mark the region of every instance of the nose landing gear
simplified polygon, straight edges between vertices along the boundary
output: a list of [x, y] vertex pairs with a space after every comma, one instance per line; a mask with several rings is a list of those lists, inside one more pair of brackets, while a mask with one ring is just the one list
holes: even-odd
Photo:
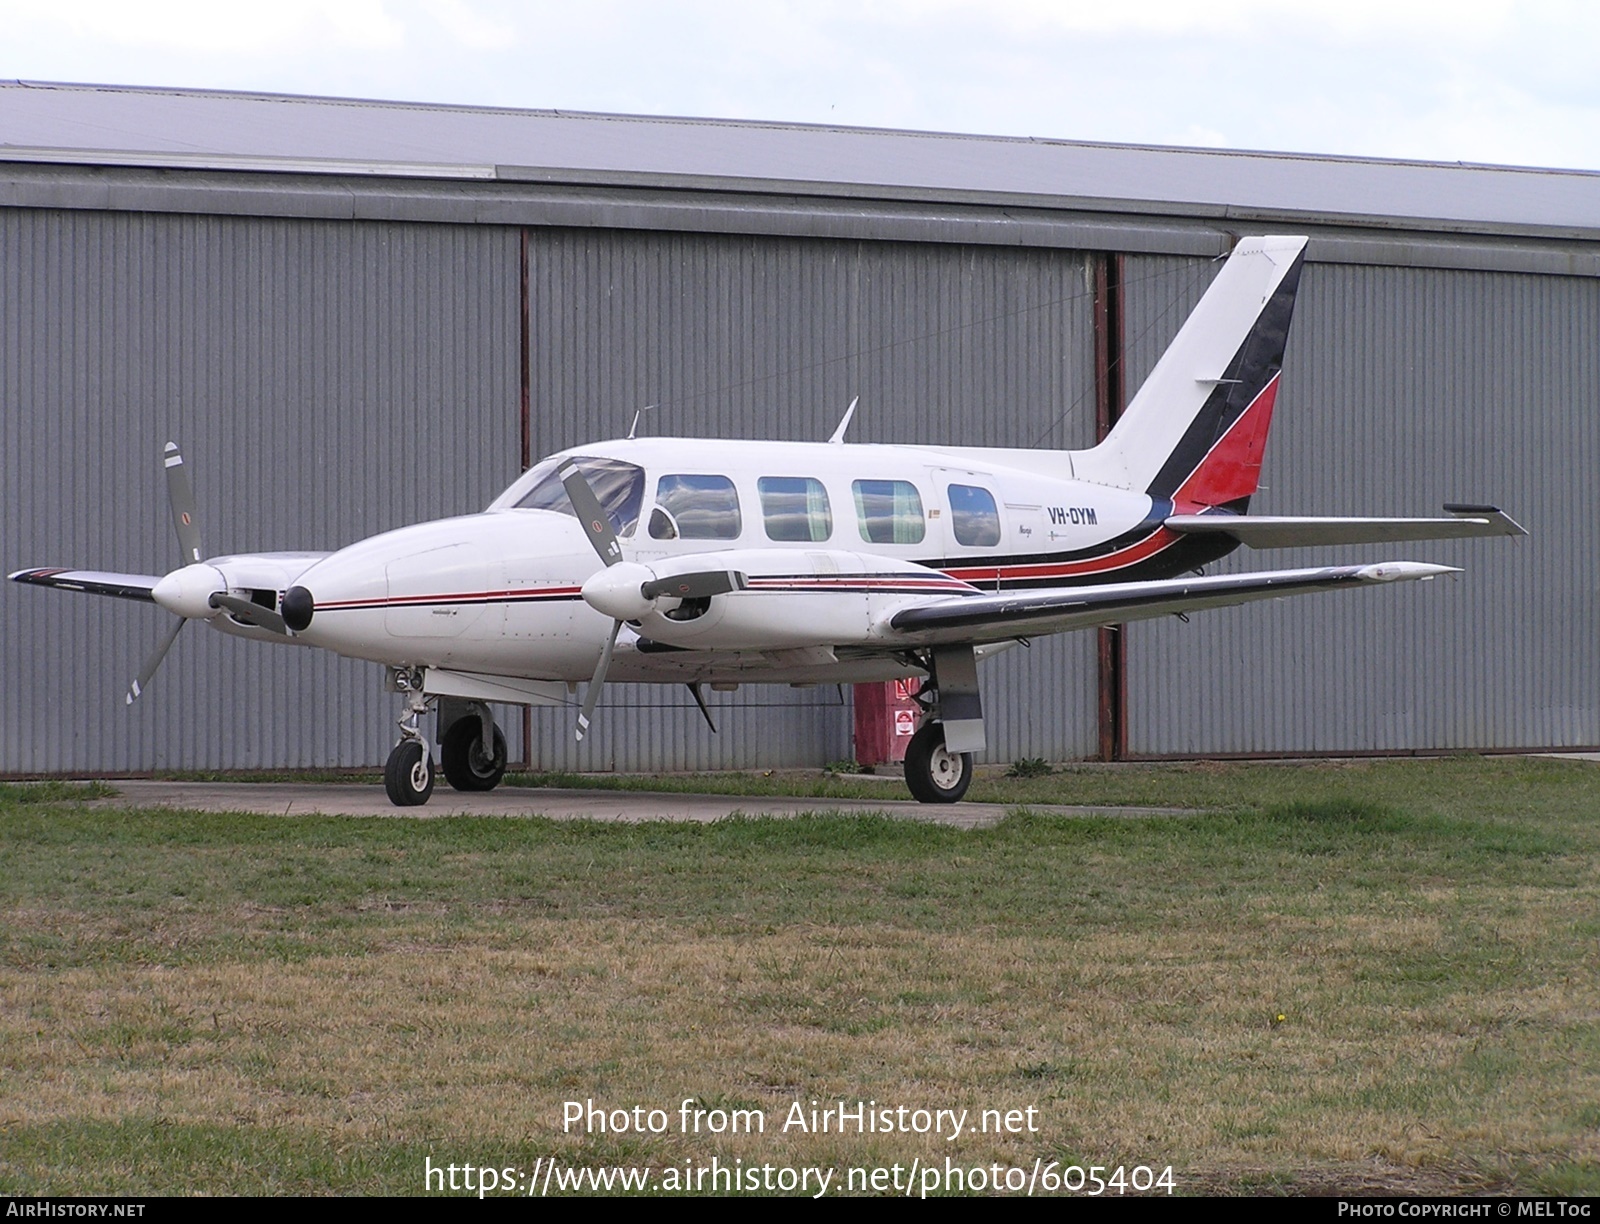
[[420, 689], [409, 689], [407, 707], [399, 720], [401, 738], [389, 755], [385, 769], [385, 788], [390, 801], [397, 806], [405, 807], [425, 805], [432, 793], [435, 772], [430, 746], [419, 725], [420, 716], [426, 711], [427, 701]]

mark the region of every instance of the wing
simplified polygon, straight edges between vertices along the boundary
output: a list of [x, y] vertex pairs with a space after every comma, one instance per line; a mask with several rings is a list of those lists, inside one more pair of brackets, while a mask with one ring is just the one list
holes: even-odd
[[1428, 581], [1440, 575], [1462, 572], [1455, 567], [1404, 561], [1355, 566], [1325, 567], [1045, 590], [935, 598], [898, 608], [879, 627], [882, 639], [914, 647], [962, 643], [978, 644], [1041, 635], [1335, 589], [1407, 581]]
[[1223, 534], [1253, 548], [1283, 548], [1301, 546], [1380, 543], [1420, 540], [1527, 535], [1525, 530], [1496, 506], [1446, 504], [1447, 518], [1421, 518], [1246, 516], [1221, 513], [1169, 516], [1162, 525], [1185, 534]]
[[18, 571], [9, 575], [10, 581], [91, 593], [125, 599], [154, 603], [152, 590], [161, 580], [160, 576], [55, 568], [38, 568]]

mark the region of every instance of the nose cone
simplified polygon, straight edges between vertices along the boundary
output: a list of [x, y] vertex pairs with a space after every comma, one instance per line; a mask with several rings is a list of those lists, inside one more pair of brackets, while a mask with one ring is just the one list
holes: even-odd
[[152, 597], [158, 605], [182, 617], [193, 619], [209, 619], [218, 615], [218, 610], [210, 606], [209, 599], [213, 593], [228, 591], [227, 583], [220, 571], [208, 564], [196, 563], [167, 574], [152, 589]]
[[287, 590], [281, 600], [280, 611], [286, 626], [291, 630], [298, 633], [306, 629], [311, 623], [315, 610], [315, 604], [311, 592], [302, 586], [296, 585]]

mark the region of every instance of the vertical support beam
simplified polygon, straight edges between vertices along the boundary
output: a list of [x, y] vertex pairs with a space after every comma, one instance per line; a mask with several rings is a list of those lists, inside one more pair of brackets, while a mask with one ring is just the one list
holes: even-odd
[[520, 326], [519, 367], [520, 389], [520, 458], [521, 470], [526, 471], [532, 464], [531, 395], [531, 315], [529, 233], [525, 227], [520, 232]]
[[[1124, 357], [1123, 256], [1114, 252], [1096, 252], [1090, 255], [1094, 288], [1093, 316], [1097, 444], [1108, 435], [1125, 408]], [[1128, 749], [1126, 627], [1119, 625], [1098, 629], [1098, 758], [1107, 761], [1126, 759]]]
[[[529, 230], [524, 226], [520, 232], [519, 324], [520, 440], [520, 469], [526, 471], [532, 464], [531, 387], [531, 320]], [[532, 706], [523, 706], [521, 756], [523, 767], [530, 770], [534, 768], [532, 745]]]

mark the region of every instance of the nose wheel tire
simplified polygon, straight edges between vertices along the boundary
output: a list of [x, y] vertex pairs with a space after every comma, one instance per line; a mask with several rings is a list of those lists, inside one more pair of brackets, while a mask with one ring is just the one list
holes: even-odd
[[449, 784], [458, 791], [477, 792], [492, 790], [501, 781], [507, 767], [507, 749], [505, 737], [497, 726], [493, 728], [493, 756], [487, 758], [482, 750], [480, 724], [478, 717], [469, 716], [460, 719], [447, 729], [440, 746], [442, 770]]
[[402, 807], [424, 805], [428, 800], [433, 790], [435, 770], [432, 762], [427, 755], [423, 744], [414, 740], [401, 740], [390, 753], [385, 768], [385, 786], [388, 797], [394, 805]]
[[908, 745], [904, 763], [907, 784], [914, 798], [923, 803], [952, 803], [961, 800], [969, 787], [973, 771], [973, 761], [971, 753], [952, 753], [945, 748], [943, 725], [938, 722], [927, 722], [915, 733]]

